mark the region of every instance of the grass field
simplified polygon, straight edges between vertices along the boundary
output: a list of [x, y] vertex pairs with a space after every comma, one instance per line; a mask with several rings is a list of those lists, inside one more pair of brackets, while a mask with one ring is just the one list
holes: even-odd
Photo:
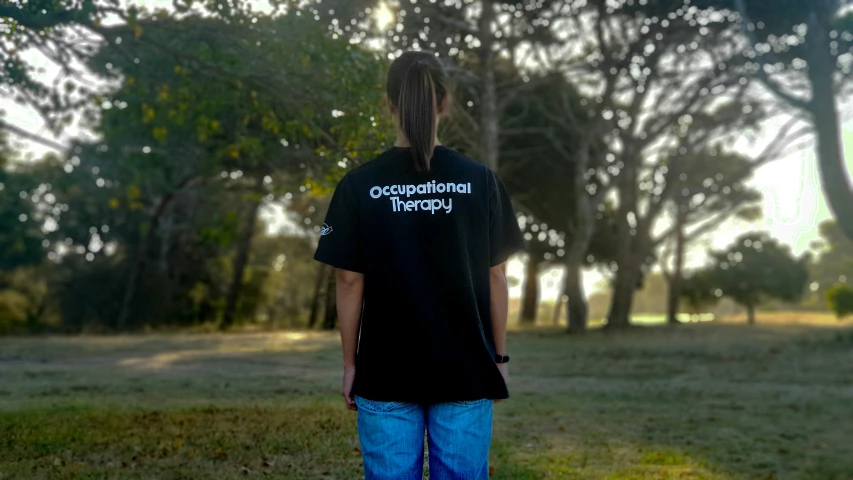
[[[816, 480], [853, 479], [853, 332], [847, 328], [778, 324], [753, 327], [711, 323], [668, 328], [640, 328], [617, 334], [594, 332], [583, 338], [567, 337], [559, 331], [545, 329], [511, 333], [511, 399], [496, 405], [491, 461], [494, 479], [735, 479]], [[340, 371], [338, 341], [334, 333], [277, 333], [18, 338], [0, 339], [0, 477], [4, 479], [359, 479], [361, 461], [355, 426], [356, 414], [345, 409], [338, 393]]]

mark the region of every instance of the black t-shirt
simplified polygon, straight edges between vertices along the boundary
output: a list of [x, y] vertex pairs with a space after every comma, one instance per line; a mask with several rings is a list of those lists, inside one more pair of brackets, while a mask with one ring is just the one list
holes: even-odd
[[495, 348], [491, 322], [489, 270], [523, 247], [523, 239], [506, 189], [491, 169], [445, 146], [436, 147], [429, 172], [416, 172], [408, 148], [395, 147], [343, 177], [332, 199], [314, 259], [338, 268], [364, 274], [364, 297], [353, 393], [371, 400], [429, 403], [464, 400], [508, 398], [508, 389], [494, 361]]

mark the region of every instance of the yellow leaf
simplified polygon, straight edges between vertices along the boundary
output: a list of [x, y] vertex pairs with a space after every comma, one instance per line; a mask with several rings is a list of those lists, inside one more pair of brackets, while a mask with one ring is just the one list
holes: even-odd
[[141, 194], [141, 190], [136, 186], [134, 185], [128, 188], [128, 198], [132, 200], [138, 198]]
[[309, 179], [306, 184], [310, 187], [312, 195], [319, 196], [323, 195], [323, 194], [325, 190], [322, 185], [317, 182], [314, 181]]
[[139, 211], [144, 209], [144, 205], [140, 202], [136, 201], [132, 202], [131, 202], [129, 206], [132, 211]]
[[128, 77], [126, 81], [128, 85], [132, 85], [131, 86], [135, 84], [135, 78], [133, 77]]
[[147, 104], [143, 103], [142, 107], [143, 109], [143, 123], [148, 123], [152, 120], [153, 120], [155, 116], [155, 112], [154, 109], [150, 108]]
[[108, 202], [110, 207], [114, 209], [115, 209], [119, 208], [120, 204], [119, 200], [115, 198], [110, 198]]
[[154, 139], [162, 142], [167, 136], [167, 129], [163, 127], [156, 127], [155, 129], [154, 127], [152, 134]]
[[180, 65], [175, 65], [174, 69], [174, 73], [179, 74], [181, 73], [182, 69]]
[[139, 39], [142, 35], [143, 33], [143, 28], [137, 25], [134, 29], [134, 34], [135, 38]]
[[211, 130], [215, 131], [219, 131], [220, 127], [220, 122], [216, 121], [217, 120], [213, 120], [210, 122], [210, 126]]
[[231, 149], [229, 153], [230, 157], [235, 159], [239, 157], [239, 152], [235, 149]]

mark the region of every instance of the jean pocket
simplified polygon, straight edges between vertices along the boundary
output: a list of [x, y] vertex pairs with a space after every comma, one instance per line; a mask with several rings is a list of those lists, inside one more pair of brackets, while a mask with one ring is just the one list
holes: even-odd
[[355, 396], [355, 401], [358, 408], [374, 412], [390, 412], [402, 408], [408, 404], [404, 402], [384, 401], [371, 400], [359, 396]]

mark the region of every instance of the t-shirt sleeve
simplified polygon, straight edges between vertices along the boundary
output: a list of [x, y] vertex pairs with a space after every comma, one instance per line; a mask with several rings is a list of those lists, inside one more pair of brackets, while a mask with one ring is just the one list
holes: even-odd
[[490, 196], [490, 228], [489, 232], [490, 252], [490, 265], [495, 266], [505, 262], [511, 255], [524, 248], [524, 242], [514, 210], [508, 193], [502, 181], [492, 172], [490, 174], [492, 186], [492, 192]]
[[337, 186], [334, 193], [327, 213], [314, 259], [321, 262], [337, 268], [360, 273], [364, 273], [361, 243], [361, 231], [358, 205], [349, 178], [345, 176]]

